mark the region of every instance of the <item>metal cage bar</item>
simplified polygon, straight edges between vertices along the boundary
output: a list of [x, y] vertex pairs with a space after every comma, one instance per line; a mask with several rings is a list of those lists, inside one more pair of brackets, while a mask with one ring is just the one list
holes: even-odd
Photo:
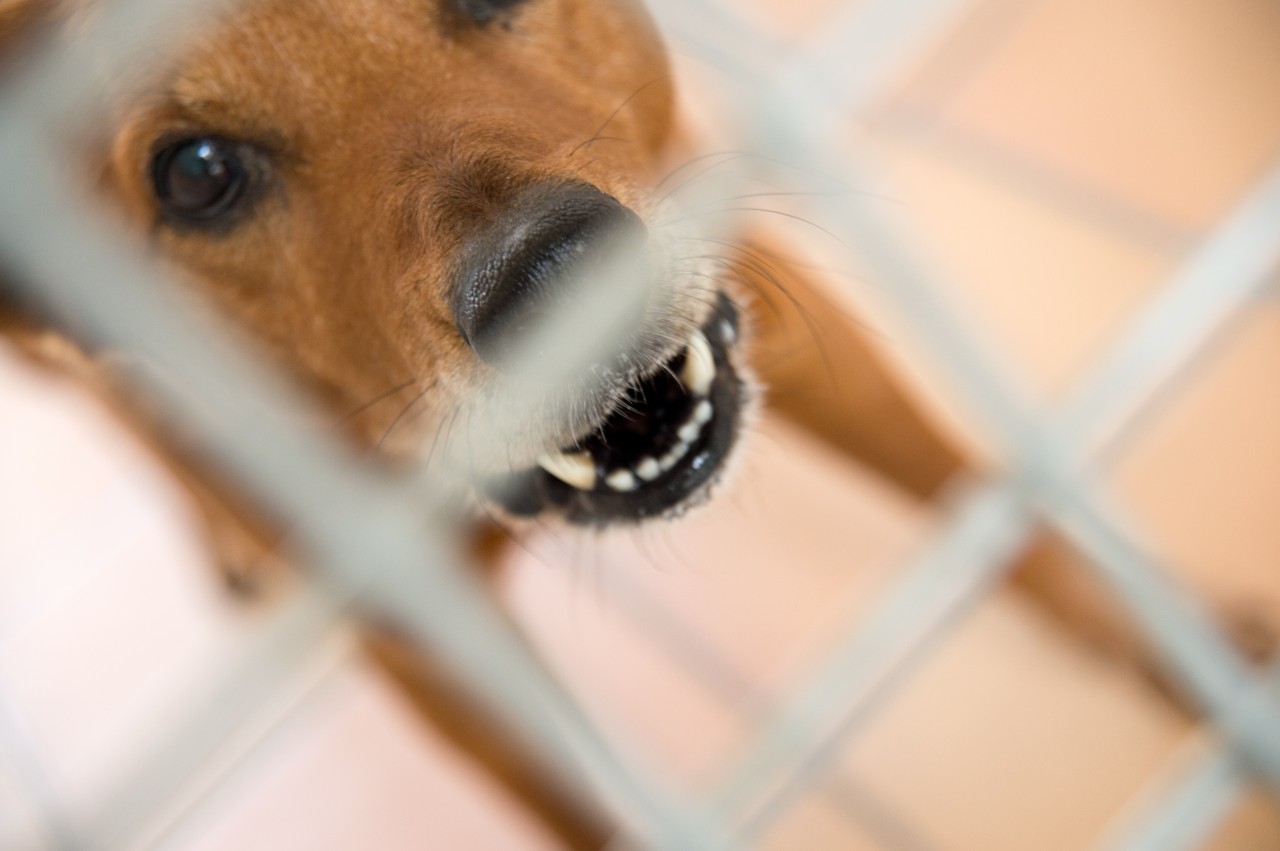
[[[471, 583], [457, 556], [448, 497], [423, 482], [374, 475], [331, 445], [283, 422], [308, 402], [220, 339], [218, 329], [183, 312], [149, 264], [83, 204], [47, 152], [46, 129], [91, 101], [89, 59], [115, 67], [191, 23], [208, 4], [170, 0], [116, 0], [88, 48], [52, 52], [24, 81], [0, 94], [0, 252], [32, 296], [52, 312], [77, 316], [95, 338], [163, 359], [176, 382], [147, 388], [197, 429], [205, 448], [261, 501], [292, 521], [303, 550], [317, 569], [318, 590], [269, 623], [218, 686], [220, 717], [196, 710], [86, 824], [69, 824], [49, 805], [50, 833], [58, 847], [111, 847], [137, 836], [183, 779], [205, 762], [236, 720], [264, 702], [269, 681], [296, 664], [306, 646], [352, 617], [386, 618], [456, 667], [509, 723], [531, 734], [582, 791], [606, 799], [626, 826], [619, 847], [711, 849], [747, 847], [803, 789], [817, 782], [843, 739], [994, 582], [1043, 521], [1058, 527], [1092, 562], [1224, 736], [1224, 745], [1151, 806], [1150, 819], [1113, 846], [1147, 850], [1208, 830], [1241, 792], [1243, 767], [1280, 788], [1280, 707], [1270, 683], [1254, 675], [1200, 609], [1181, 595], [1136, 542], [1142, 540], [1095, 482], [1095, 475], [1158, 402], [1170, 394], [1270, 281], [1280, 254], [1280, 172], [1269, 175], [1173, 277], [1053, 417], [1034, 411], [1016, 377], [984, 346], [909, 229], [852, 198], [833, 194], [809, 202], [861, 252], [919, 341], [949, 376], [1001, 455], [1004, 468], [965, 488], [935, 539], [923, 548], [875, 609], [777, 709], [701, 806], [692, 806], [639, 757], [601, 735]], [[657, 10], [693, 47], [743, 80], [738, 106], [751, 148], [777, 160], [804, 161], [841, 185], [872, 186], [869, 168], [826, 146], [829, 128], [863, 111], [962, 9], [951, 0], [863, 3], [815, 44], [789, 51], [720, 3], [664, 1]], [[702, 36], [708, 21], [743, 38], [751, 55]], [[580, 363], [587, 351], [565, 351], [565, 363]], [[573, 328], [580, 323], [564, 316], [550, 331]], [[195, 397], [219, 399], [219, 405], [194, 407]], [[423, 505], [432, 507], [432, 525], [422, 526]], [[464, 664], [478, 653], [486, 665]]]

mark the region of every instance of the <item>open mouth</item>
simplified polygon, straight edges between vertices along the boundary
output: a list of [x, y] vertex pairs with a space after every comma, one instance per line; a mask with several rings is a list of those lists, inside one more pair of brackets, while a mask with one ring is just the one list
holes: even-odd
[[680, 352], [630, 389], [598, 428], [568, 446], [541, 456], [536, 467], [508, 477], [490, 489], [492, 498], [516, 516], [530, 516], [555, 508], [572, 523], [602, 525], [677, 514], [704, 498], [718, 476], [737, 435], [743, 387], [727, 356], [738, 337], [738, 312], [730, 300], [721, 294], [711, 315]]

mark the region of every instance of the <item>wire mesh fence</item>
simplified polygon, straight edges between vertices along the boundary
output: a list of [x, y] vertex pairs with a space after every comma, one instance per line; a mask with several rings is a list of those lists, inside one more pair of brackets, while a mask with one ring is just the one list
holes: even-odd
[[[430, 480], [375, 471], [335, 443], [295, 425], [314, 403], [169, 294], [162, 274], [69, 181], [48, 136], [95, 101], [94, 81], [192, 26], [207, 4], [135, 0], [106, 4], [88, 40], [48, 51], [7, 86], [0, 101], [0, 252], [13, 284], [45, 311], [73, 320], [91, 340], [164, 365], [168, 379], [145, 388], [181, 421], [224, 472], [286, 524], [309, 581], [282, 606], [236, 632], [238, 643], [203, 680], [197, 697], [89, 806], [67, 810], [22, 728], [20, 707], [0, 692], [0, 756], [25, 812], [35, 814], [34, 848], [142, 847], [166, 844], [274, 728], [287, 727], [350, 651], [349, 625], [365, 620], [394, 624], [423, 651], [446, 661], [505, 723], [529, 736], [577, 793], [603, 802], [619, 824], [616, 848], [756, 848], [814, 787], [838, 801], [878, 848], [956, 848], [839, 778], [832, 764], [989, 596], [1033, 537], [1049, 526], [1084, 555], [1087, 568], [1119, 601], [1186, 697], [1203, 712], [1207, 734], [1097, 840], [1103, 848], [1196, 848], [1256, 780], [1280, 791], [1280, 705], [1271, 675], [1251, 668], [1198, 598], [1185, 594], [1108, 487], [1108, 469], [1270, 291], [1280, 251], [1280, 175], [1264, 174], [1191, 248], [1085, 373], [1053, 404], [1038, 398], [974, 320], [911, 218], [889, 209], [871, 155], [846, 143], [848, 134], [960, 23], [993, 15], [956, 2], [874, 2], [827, 10], [819, 35], [790, 43], [717, 1], [651, 4], [677, 51], [715, 68], [735, 149], [756, 154], [735, 164], [735, 186], [802, 182], [859, 190], [810, 192], [798, 202], [801, 213], [854, 251], [919, 352], [942, 375], [994, 459], [982, 475], [959, 485], [933, 531], [891, 575], [870, 609], [842, 628], [782, 694], [764, 697], [626, 579], [610, 576], [629, 615], [654, 642], [732, 701], [751, 707], [752, 722], [710, 779], [693, 791], [587, 711], [472, 577], [454, 494]], [[540, 340], [580, 342], [581, 316], [553, 318]], [[561, 363], [590, 361], [590, 343], [566, 346]], [[536, 399], [513, 399], [506, 417], [534, 416]], [[708, 231], [732, 230], [734, 222], [708, 220]], [[502, 441], [498, 427], [480, 445]]]

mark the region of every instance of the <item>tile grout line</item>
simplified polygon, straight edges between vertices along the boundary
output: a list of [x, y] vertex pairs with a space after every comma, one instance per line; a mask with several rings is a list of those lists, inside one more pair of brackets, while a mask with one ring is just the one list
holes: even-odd
[[903, 103], [883, 111], [871, 129], [926, 148], [995, 181], [999, 185], [1051, 206], [1057, 211], [1126, 240], [1173, 257], [1181, 257], [1203, 237], [1203, 231], [1184, 228], [1158, 218], [1098, 188], [1013, 152], [996, 141], [958, 127], [920, 104]]

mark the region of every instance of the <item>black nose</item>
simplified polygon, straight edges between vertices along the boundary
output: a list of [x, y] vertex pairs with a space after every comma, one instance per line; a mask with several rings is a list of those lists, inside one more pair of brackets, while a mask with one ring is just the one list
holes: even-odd
[[617, 200], [587, 184], [559, 183], [539, 185], [521, 194], [497, 223], [465, 247], [452, 306], [456, 325], [473, 350], [486, 362], [512, 372], [521, 366], [510, 362], [509, 354], [525, 335], [584, 292], [584, 287], [610, 285], [608, 278], [621, 266], [633, 272], [648, 268], [644, 250], [648, 235], [641, 219]]

